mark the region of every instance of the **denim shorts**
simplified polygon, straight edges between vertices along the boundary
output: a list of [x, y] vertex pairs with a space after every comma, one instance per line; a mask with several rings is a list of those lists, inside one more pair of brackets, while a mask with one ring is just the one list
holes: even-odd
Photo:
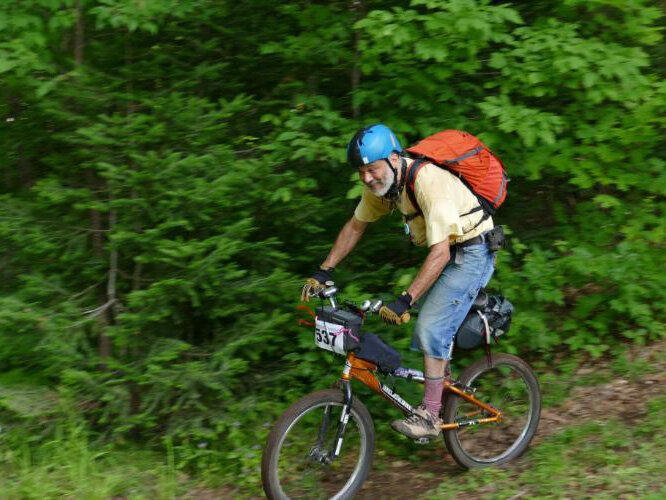
[[454, 336], [469, 311], [480, 288], [485, 287], [489, 281], [494, 271], [494, 253], [489, 250], [486, 244], [481, 244], [455, 248], [455, 252], [462, 252], [462, 258], [451, 258], [438, 278], [422, 300], [422, 304], [414, 330], [412, 349], [420, 351], [426, 356], [450, 361], [452, 354]]

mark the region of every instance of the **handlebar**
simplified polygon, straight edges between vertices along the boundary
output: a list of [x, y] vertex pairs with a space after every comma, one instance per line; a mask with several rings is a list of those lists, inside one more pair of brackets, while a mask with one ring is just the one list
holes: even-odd
[[374, 302], [369, 301], [371, 300], [366, 300], [361, 304], [360, 308], [363, 312], [378, 313], [382, 306], [384, 302], [380, 299], [378, 299]]
[[[378, 313], [384, 303], [381, 299], [377, 299], [373, 301], [369, 300], [364, 300], [359, 308], [359, 310], [365, 313]], [[338, 308], [336, 297], [337, 291], [338, 293], [338, 288], [334, 286], [331, 286], [326, 288], [317, 294], [320, 298], [324, 299], [328, 299], [332, 307], [336, 309]]]

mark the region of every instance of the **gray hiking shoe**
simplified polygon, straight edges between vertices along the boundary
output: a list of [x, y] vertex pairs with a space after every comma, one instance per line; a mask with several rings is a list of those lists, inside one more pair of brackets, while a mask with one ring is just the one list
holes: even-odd
[[433, 417], [422, 405], [415, 409], [415, 413], [404, 419], [400, 420], [396, 420], [392, 422], [391, 427], [395, 430], [415, 440], [436, 438], [441, 432], [441, 419]]

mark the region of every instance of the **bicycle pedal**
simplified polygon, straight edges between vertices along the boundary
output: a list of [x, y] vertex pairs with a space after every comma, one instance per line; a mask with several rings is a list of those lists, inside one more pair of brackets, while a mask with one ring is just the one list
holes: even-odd
[[422, 445], [430, 443], [431, 440], [432, 439], [423, 437], [424, 438], [419, 438], [414, 440], [414, 441], [416, 444], [420, 444]]

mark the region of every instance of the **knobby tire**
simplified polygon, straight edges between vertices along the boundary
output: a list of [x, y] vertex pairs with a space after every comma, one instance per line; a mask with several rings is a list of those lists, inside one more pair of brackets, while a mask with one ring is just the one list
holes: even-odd
[[[269, 435], [262, 459], [261, 467], [263, 487], [268, 499], [307, 498], [322, 498], [351, 499], [361, 487], [371, 467], [374, 449], [375, 432], [371, 417], [367, 409], [357, 398], [353, 399], [350, 418], [346, 428], [340, 455], [329, 466], [318, 462], [311, 457], [314, 449], [333, 449], [331, 435], [337, 434], [338, 419], [344, 405], [344, 394], [338, 389], [329, 389], [311, 393], [292, 404], [278, 420]], [[322, 439], [321, 426], [327, 412], [331, 412], [330, 418], [332, 425], [326, 426], [326, 446], [320, 447], [317, 443]], [[355, 456], [357, 447], [359, 456]]]
[[[498, 353], [492, 355], [493, 367], [489, 366], [485, 357], [464, 369], [459, 378], [460, 384], [477, 389], [473, 396], [503, 412], [503, 419], [501, 423], [472, 425], [454, 430], [444, 431], [443, 435], [446, 446], [456, 462], [464, 469], [500, 465], [516, 458], [524, 453], [535, 434], [538, 426], [541, 408], [541, 394], [536, 377], [528, 364], [516, 356]], [[464, 422], [476, 418], [491, 417], [474, 405], [451, 393], [446, 399], [443, 415], [444, 422]]]

